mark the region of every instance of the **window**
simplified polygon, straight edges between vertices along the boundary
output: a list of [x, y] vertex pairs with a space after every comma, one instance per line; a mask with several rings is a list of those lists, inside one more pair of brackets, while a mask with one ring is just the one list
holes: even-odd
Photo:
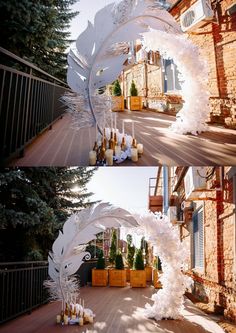
[[177, 67], [174, 63], [172, 59], [163, 59], [163, 63], [164, 79], [164, 91], [165, 93], [170, 92], [177, 92], [181, 90], [180, 82], [179, 81], [178, 77], [179, 73]]
[[193, 268], [203, 268], [204, 266], [204, 242], [203, 221], [203, 207], [201, 207], [193, 213], [193, 239], [192, 237], [193, 243], [193, 249], [192, 258]]

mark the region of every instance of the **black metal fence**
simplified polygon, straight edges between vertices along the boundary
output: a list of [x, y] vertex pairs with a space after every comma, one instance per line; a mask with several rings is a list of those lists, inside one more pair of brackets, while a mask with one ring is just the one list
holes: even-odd
[[31, 142], [34, 138], [47, 128], [58, 118], [65, 112], [65, 107], [59, 98], [64, 95], [65, 91], [69, 90], [66, 84], [41, 70], [32, 64], [4, 49], [0, 47], [0, 58], [1, 62], [0, 69], [0, 161], [1, 165], [6, 165], [9, 159], [15, 156], [22, 156], [26, 145]]
[[43, 285], [44, 280], [48, 279], [48, 266], [47, 262], [19, 262], [15, 263], [0, 263], [0, 324], [19, 315], [30, 311], [36, 307], [47, 302], [48, 298], [48, 294]]

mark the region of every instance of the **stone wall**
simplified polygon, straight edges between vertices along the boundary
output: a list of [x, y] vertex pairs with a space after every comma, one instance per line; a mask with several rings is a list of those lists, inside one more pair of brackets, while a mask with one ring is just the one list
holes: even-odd
[[[210, 118], [211, 122], [225, 124], [230, 127], [236, 128], [236, 63], [235, 59], [236, 49], [236, 16], [235, 12], [232, 16], [228, 15], [227, 8], [234, 3], [234, 0], [224, 0], [222, 1], [212, 1], [212, 8], [214, 8], [215, 15], [214, 22], [210, 23], [194, 32], [189, 34], [189, 38], [192, 39], [195, 44], [199, 46], [202, 56], [208, 61], [209, 71], [209, 90], [211, 95], [210, 100], [211, 111]], [[187, 10], [195, 1], [183, 0], [171, 10], [171, 14], [176, 18], [177, 22], [181, 14]]]

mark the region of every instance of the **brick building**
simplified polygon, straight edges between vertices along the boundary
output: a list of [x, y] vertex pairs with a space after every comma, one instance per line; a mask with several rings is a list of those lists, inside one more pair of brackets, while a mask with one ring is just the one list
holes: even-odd
[[[209, 67], [209, 80], [210, 102], [211, 112], [208, 120], [212, 122], [234, 128], [236, 128], [236, 63], [235, 59], [236, 51], [236, 7], [235, 0], [211, 0], [212, 18], [206, 22], [202, 20], [201, 25], [185, 31], [185, 32], [194, 43], [199, 46], [202, 56], [208, 61]], [[139, 47], [135, 45], [134, 50], [136, 58], [136, 64], [132, 66], [128, 66], [122, 74], [121, 77], [122, 86], [125, 98], [129, 95], [129, 87], [133, 78], [138, 88], [139, 95], [143, 97], [144, 105], [153, 108], [160, 108], [160, 101], [164, 100], [167, 107], [178, 111], [181, 104], [181, 93], [177, 78], [177, 71], [174, 63], [170, 60], [165, 63], [158, 55], [150, 52], [145, 57], [141, 58]], [[192, 7], [191, 6], [197, 2], [194, 0], [180, 0], [173, 4], [169, 11], [174, 17], [179, 22], [183, 14]], [[204, 2], [206, 0], [199, 0]]]
[[193, 294], [203, 301], [207, 302], [214, 311], [223, 313], [230, 320], [236, 321], [236, 208], [236, 167], [170, 167], [168, 170], [168, 186], [166, 190], [169, 201], [169, 206], [168, 213], [173, 224], [178, 225], [181, 240], [188, 246], [190, 255], [187, 269], [185, 273], [189, 275], [193, 278], [194, 282], [192, 289]]

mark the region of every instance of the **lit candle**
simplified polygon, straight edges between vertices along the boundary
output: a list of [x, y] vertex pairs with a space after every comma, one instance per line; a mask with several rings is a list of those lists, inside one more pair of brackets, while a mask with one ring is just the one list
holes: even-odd
[[89, 154], [89, 165], [92, 166], [96, 165], [96, 162], [97, 156], [95, 151], [90, 151]]
[[131, 159], [133, 162], [137, 162], [138, 160], [138, 152], [137, 148], [131, 148]]
[[113, 164], [113, 150], [111, 149], [107, 149], [105, 153], [105, 154], [107, 165], [112, 166]]
[[138, 154], [142, 155], [140, 154], [143, 154], [143, 144], [139, 143], [137, 144]]
[[132, 121], [132, 137], [134, 138], [135, 137], [134, 126], [134, 121]]
[[56, 318], [56, 322], [57, 324], [61, 323], [61, 315], [57, 315]]
[[115, 148], [115, 155], [118, 159], [120, 157], [121, 153], [121, 146], [116, 145]]

